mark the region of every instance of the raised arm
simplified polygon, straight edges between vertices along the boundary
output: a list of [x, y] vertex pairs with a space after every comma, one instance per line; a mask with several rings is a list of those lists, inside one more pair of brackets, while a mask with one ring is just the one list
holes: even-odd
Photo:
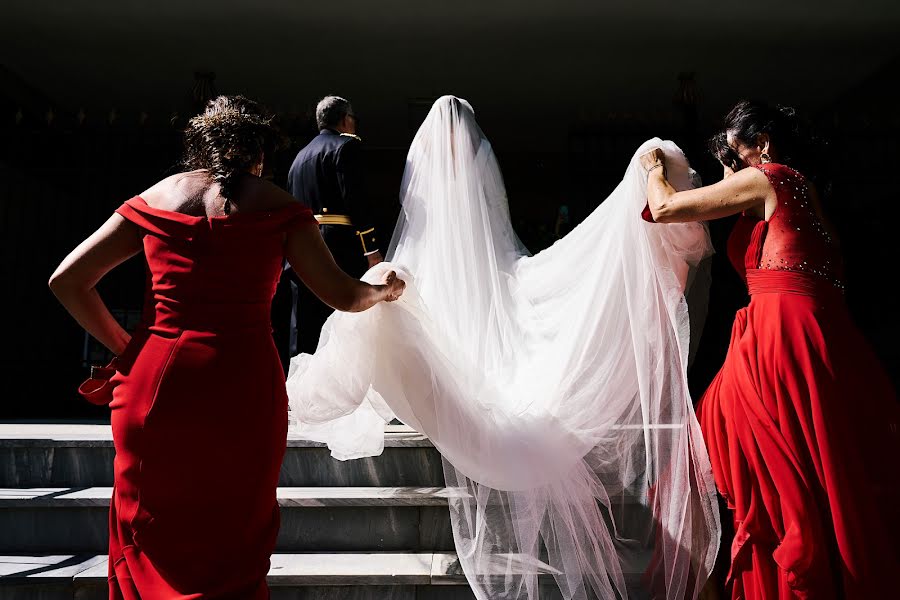
[[716, 184], [678, 192], [666, 181], [663, 153], [657, 149], [641, 156], [641, 164], [649, 170], [648, 179], [648, 204], [654, 221], [661, 223], [704, 221], [725, 217], [745, 211], [749, 211], [767, 219], [774, 211], [777, 201], [775, 192], [765, 174], [754, 168], [745, 168], [724, 178]]
[[118, 214], [113, 214], [101, 227], [68, 255], [56, 269], [49, 281], [50, 288], [66, 309], [88, 333], [117, 355], [122, 352], [130, 339], [129, 334], [114, 318], [100, 297], [95, 286], [106, 273], [142, 250], [141, 230]]
[[340, 311], [355, 312], [366, 310], [381, 301], [393, 301], [401, 296], [406, 284], [395, 276], [395, 272], [389, 272], [383, 285], [371, 285], [353, 278], [346, 274], [335, 262], [316, 225], [311, 223], [289, 231], [286, 240], [286, 256], [292, 267], [300, 278], [322, 302]]

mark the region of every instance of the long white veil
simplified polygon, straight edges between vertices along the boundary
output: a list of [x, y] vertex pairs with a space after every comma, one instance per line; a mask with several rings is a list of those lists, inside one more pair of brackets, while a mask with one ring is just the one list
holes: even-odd
[[581, 224], [547, 250], [530, 257], [511, 228], [504, 184], [493, 152], [466, 101], [448, 95], [437, 100], [411, 144], [401, 191], [402, 213], [386, 262], [364, 277], [374, 283], [393, 268], [409, 285], [402, 299], [358, 314], [334, 313], [325, 324], [316, 354], [294, 358], [288, 383], [292, 421], [310, 438], [327, 442], [338, 459], [380, 454], [384, 424], [394, 416], [430, 438], [443, 457], [454, 536], [461, 565], [478, 599], [695, 598], [712, 568], [719, 543], [718, 513], [709, 463], [689, 395], [686, 374], [690, 331], [685, 292], [690, 268], [711, 252], [708, 234], [703, 224], [656, 225], [642, 222], [647, 176], [636, 158], [654, 146], [665, 150], [669, 180], [679, 190], [692, 186], [688, 163], [676, 145], [654, 138], [638, 148], [616, 190]]

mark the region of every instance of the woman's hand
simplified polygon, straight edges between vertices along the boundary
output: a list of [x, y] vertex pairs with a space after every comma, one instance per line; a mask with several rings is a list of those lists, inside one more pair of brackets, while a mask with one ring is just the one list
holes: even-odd
[[641, 165], [648, 171], [657, 164], [665, 165], [665, 157], [663, 152], [659, 148], [655, 148], [640, 156]]
[[405, 289], [406, 285], [404, 281], [398, 278], [395, 271], [390, 271], [386, 276], [384, 281], [385, 291], [384, 302], [393, 302], [401, 297]]
[[288, 233], [285, 245], [285, 253], [291, 266], [300, 279], [321, 301], [337, 310], [345, 312], [358, 312], [366, 310], [383, 301], [394, 301], [401, 296], [405, 288], [405, 282], [399, 279], [393, 271], [387, 273], [382, 284], [372, 285], [349, 276], [336, 264], [319, 231], [318, 224], [311, 222]]

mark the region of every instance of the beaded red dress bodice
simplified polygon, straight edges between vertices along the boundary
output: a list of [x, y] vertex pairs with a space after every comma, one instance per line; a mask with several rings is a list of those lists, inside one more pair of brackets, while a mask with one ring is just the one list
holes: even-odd
[[785, 165], [766, 162], [755, 167], [765, 174], [776, 191], [777, 207], [768, 221], [744, 213], [738, 221], [728, 241], [728, 256], [737, 271], [746, 280], [747, 271], [756, 269], [801, 272], [817, 276], [839, 288], [843, 288], [843, 269], [839, 251], [836, 243], [821, 221], [812, 202], [810, 186], [806, 178], [798, 172]]

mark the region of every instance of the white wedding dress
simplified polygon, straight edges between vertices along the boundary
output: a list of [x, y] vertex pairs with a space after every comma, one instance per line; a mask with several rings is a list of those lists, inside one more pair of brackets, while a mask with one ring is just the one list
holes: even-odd
[[316, 354], [293, 358], [288, 383], [292, 424], [308, 438], [326, 442], [339, 460], [375, 455], [382, 451], [384, 424], [395, 417], [429, 437], [443, 457], [456, 549], [470, 585], [479, 599], [695, 598], [713, 566], [719, 543], [718, 512], [709, 462], [689, 395], [686, 374], [690, 327], [685, 291], [691, 269], [712, 250], [703, 224], [658, 225], [642, 221], [647, 176], [637, 157], [654, 146], [665, 151], [669, 181], [678, 189], [691, 187], [691, 171], [681, 151], [671, 142], [652, 139], [637, 149], [620, 184], [585, 221], [551, 247], [530, 257], [511, 227], [504, 185], [494, 153], [466, 101], [447, 95], [436, 102], [411, 144], [401, 190], [402, 214], [385, 262], [369, 271], [363, 279], [376, 284], [390, 268], [408, 283], [404, 297], [358, 314], [334, 312], [324, 326]]

